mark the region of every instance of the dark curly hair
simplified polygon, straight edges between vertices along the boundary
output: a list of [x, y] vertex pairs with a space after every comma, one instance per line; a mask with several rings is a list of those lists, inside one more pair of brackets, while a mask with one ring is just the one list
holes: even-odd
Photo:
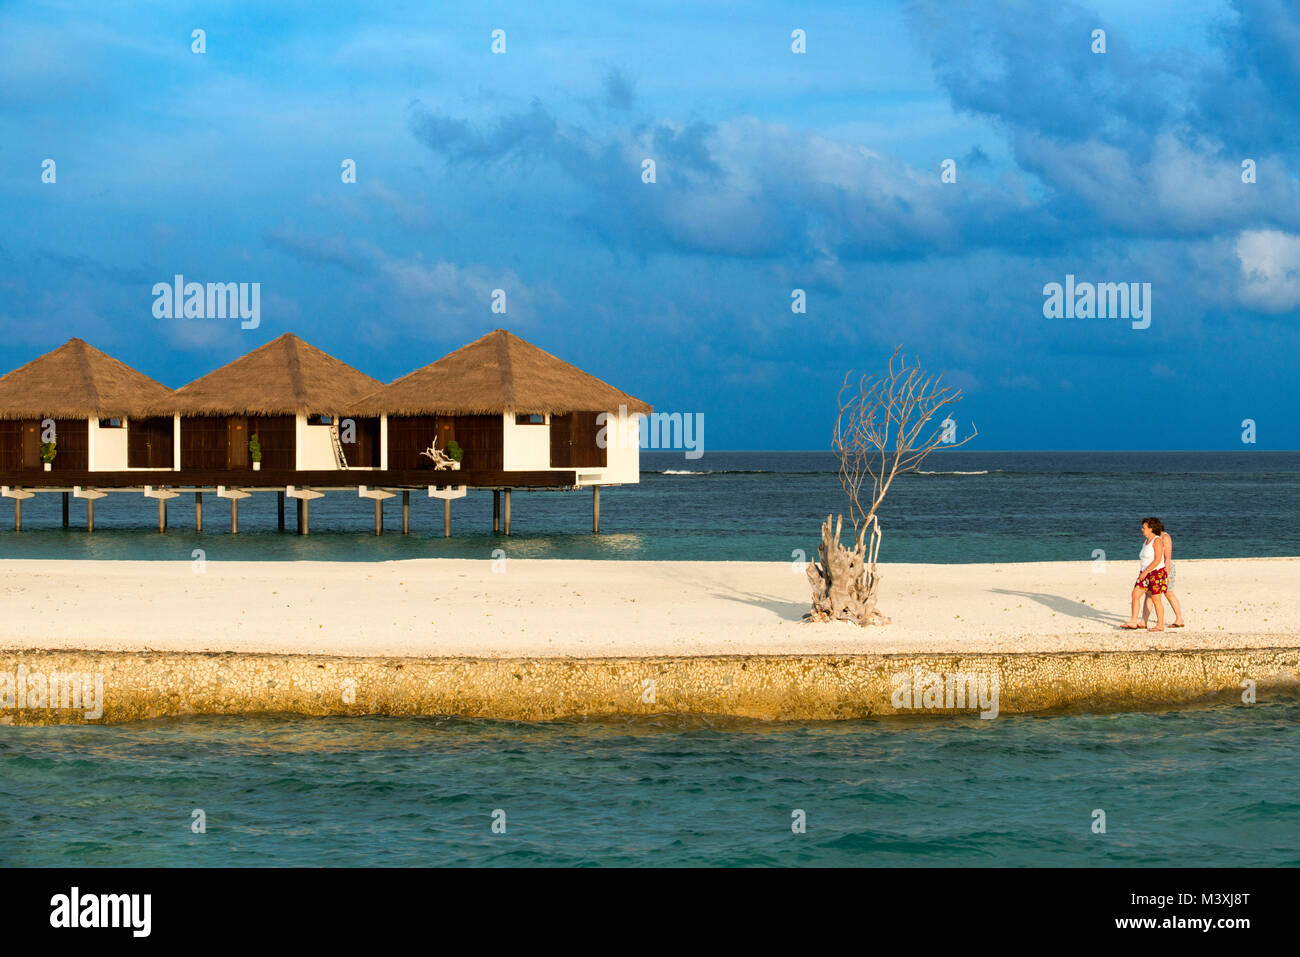
[[1147, 517], [1142, 520], [1142, 524], [1147, 525], [1157, 537], [1164, 533], [1164, 526], [1160, 519], [1155, 517]]

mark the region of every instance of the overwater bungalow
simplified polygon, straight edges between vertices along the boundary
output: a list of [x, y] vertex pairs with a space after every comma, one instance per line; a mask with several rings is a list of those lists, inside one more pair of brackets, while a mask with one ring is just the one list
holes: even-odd
[[[494, 490], [493, 530], [510, 532], [510, 496], [513, 488], [592, 489], [593, 531], [599, 531], [599, 488], [639, 481], [638, 414], [650, 414], [651, 406], [500, 328], [387, 386], [288, 333], [173, 392], [77, 339], [0, 379], [0, 495], [15, 499], [15, 528], [21, 528], [21, 501], [39, 492], [63, 492], [65, 526], [68, 522], [68, 494], [88, 500], [87, 525], [93, 530], [95, 500], [110, 492], [139, 492], [158, 501], [160, 530], [166, 530], [166, 502], [184, 491], [194, 493], [196, 528], [202, 529], [202, 494], [212, 491], [231, 502], [231, 531], [238, 531], [238, 501], [260, 491], [277, 491], [282, 529], [285, 497], [297, 499], [299, 532], [308, 533], [310, 501], [329, 489], [355, 489], [360, 497], [374, 500], [376, 535], [382, 532], [384, 500], [402, 494], [402, 532], [409, 531], [410, 491], [421, 489], [443, 501], [444, 534], [451, 534], [451, 501], [475, 487]], [[40, 466], [38, 426], [44, 422], [58, 433], [58, 453], [49, 474]]]
[[[380, 417], [386, 437], [387, 469], [433, 469], [432, 459], [422, 455], [435, 437], [440, 450], [455, 441], [463, 451], [463, 469], [575, 472], [575, 486], [633, 483], [639, 481], [639, 451], [634, 422], [627, 421], [634, 413], [649, 414], [651, 406], [500, 328], [434, 362], [383, 387], [358, 403], [359, 409]], [[602, 412], [611, 419], [598, 421]]]
[[[170, 470], [178, 466], [175, 455], [175, 432], [172, 416], [151, 412], [170, 397], [172, 390], [75, 337], [62, 346], [0, 377], [0, 473], [52, 472], [61, 475], [65, 473]], [[43, 447], [50, 468], [44, 468]]]
[[[381, 383], [288, 332], [278, 338], [175, 391], [156, 407], [179, 420], [179, 466], [181, 472], [204, 473], [261, 469], [275, 472], [380, 468], [381, 462], [379, 418], [352, 415], [358, 399], [380, 387]], [[260, 464], [254, 461], [249, 445], [255, 435], [261, 454]], [[340, 420], [349, 417], [350, 428], [340, 431]]]

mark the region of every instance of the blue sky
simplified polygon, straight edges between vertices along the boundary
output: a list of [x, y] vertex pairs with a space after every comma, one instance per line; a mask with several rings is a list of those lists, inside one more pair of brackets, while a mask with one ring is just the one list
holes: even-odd
[[[365, 4], [105, 3], [0, 4], [0, 368], [10, 369], [76, 335], [175, 387], [289, 330], [386, 382], [501, 325], [667, 411], [704, 412], [709, 448], [825, 448], [843, 373], [881, 368], [897, 342], [966, 392], [957, 420], [979, 426], [975, 449], [1300, 448], [1300, 419], [1293, 413], [1300, 302], [1300, 191], [1293, 168], [1300, 140], [1300, 12], [1280, 0], [1227, 3], [887, 3]], [[261, 328], [226, 320], [153, 318], [151, 287], [180, 272], [193, 281], [261, 282]], [[1043, 317], [1043, 286], [1070, 274], [1082, 281], [1152, 283], [1152, 323]], [[1241, 445], [1242, 419], [1256, 420], [1257, 446]], [[506, 289], [507, 315], [491, 313], [491, 290]], [[806, 290], [807, 314], [790, 312], [792, 289]], [[357, 183], [341, 182], [342, 160], [356, 160]], [[791, 52], [793, 29], [806, 31], [807, 54]], [[505, 30], [506, 54], [490, 52], [492, 30]], [[957, 182], [940, 182], [943, 160], [956, 160]], [[655, 159], [657, 182], [642, 183], [642, 159]], [[193, 29], [205, 29], [207, 53], [191, 52]], [[1256, 161], [1257, 182], [1242, 183], [1242, 160]], [[56, 160], [56, 183], [40, 181], [44, 159]], [[1090, 51], [1095, 28], [1106, 30], [1106, 53]]]

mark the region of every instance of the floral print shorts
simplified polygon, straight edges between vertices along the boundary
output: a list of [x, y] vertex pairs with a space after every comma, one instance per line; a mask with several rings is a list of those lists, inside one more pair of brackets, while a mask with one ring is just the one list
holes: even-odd
[[1160, 595], [1165, 593], [1169, 588], [1168, 573], [1166, 568], [1161, 568], [1150, 572], [1138, 581], [1138, 585], [1145, 589], [1149, 595]]

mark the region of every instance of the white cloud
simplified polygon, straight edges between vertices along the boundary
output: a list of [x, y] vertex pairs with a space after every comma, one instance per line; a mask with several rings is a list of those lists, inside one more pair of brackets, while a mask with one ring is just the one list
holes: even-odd
[[1265, 312], [1276, 313], [1288, 312], [1300, 306], [1300, 237], [1277, 230], [1246, 230], [1239, 235], [1236, 245], [1236, 253], [1241, 267], [1241, 283], [1238, 297], [1247, 305]]
[[[418, 255], [407, 259], [386, 256], [376, 263], [377, 276], [385, 288], [382, 297], [390, 319], [417, 330], [443, 329], [474, 330], [486, 323], [511, 328], [536, 322], [542, 310], [551, 310], [564, 303], [548, 282], [530, 285], [511, 269], [471, 265], [462, 266], [449, 261], [427, 261]], [[506, 314], [493, 314], [492, 309], [494, 290], [505, 291], [507, 310]]]

